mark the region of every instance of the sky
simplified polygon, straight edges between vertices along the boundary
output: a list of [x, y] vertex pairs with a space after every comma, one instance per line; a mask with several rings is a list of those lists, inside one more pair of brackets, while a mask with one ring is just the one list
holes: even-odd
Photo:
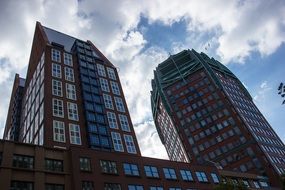
[[35, 28], [36, 20], [48, 27], [84, 40], [91, 40], [118, 69], [125, 96], [142, 153], [145, 156], [168, 159], [167, 155], [155, 129], [151, 112], [150, 99], [151, 81], [155, 67], [170, 55], [185, 49], [195, 49], [198, 53], [202, 51], [226, 65], [242, 82], [248, 90], [257, 106], [284, 143], [285, 141], [284, 118], [285, 112], [285, 105], [282, 105], [282, 99], [278, 94], [277, 88], [281, 82], [285, 82], [285, 0], [210, 0], [206, 1], [194, 0], [177, 0], [173, 1], [159, 0], [144, 1], [136, 0], [113, 1], [109, 0], [20, 0], [0, 0], [0, 7], [0, 107], [0, 137], [2, 137], [15, 73], [19, 73], [21, 77], [25, 77]]

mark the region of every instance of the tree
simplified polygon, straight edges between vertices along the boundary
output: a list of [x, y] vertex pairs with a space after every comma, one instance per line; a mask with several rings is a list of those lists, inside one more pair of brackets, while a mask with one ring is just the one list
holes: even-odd
[[227, 181], [229, 182], [221, 183], [214, 188], [214, 190], [248, 190], [248, 187], [243, 184], [237, 183], [239, 184], [234, 184], [234, 183]]

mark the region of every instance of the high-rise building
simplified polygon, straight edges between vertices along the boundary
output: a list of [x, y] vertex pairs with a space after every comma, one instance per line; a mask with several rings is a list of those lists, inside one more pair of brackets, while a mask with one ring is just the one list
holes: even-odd
[[253, 102], [252, 98], [244, 86], [240, 81], [229, 69], [219, 62], [203, 53], [198, 53], [194, 50], [185, 50], [177, 54], [172, 56], [157, 66], [152, 83], [151, 99], [153, 116], [160, 138], [164, 145], [171, 160], [176, 161], [181, 161], [193, 163], [200, 163], [211, 162], [225, 169], [242, 172], [254, 173], [262, 177], [269, 178], [272, 184], [279, 184], [279, 179], [280, 175], [285, 173], [285, 146]]
[[[172, 130], [177, 139], [177, 143], [170, 146], [179, 146], [179, 156], [184, 162], [171, 161], [145, 157], [141, 155], [116, 68], [90, 41], [83, 41], [43, 26], [37, 22], [26, 78], [23, 79], [16, 75], [10, 104], [4, 136], [4, 140], [0, 140], [0, 189], [18, 189], [32, 190], [36, 189], [57, 190], [91, 190], [95, 189], [114, 190], [194, 190], [198, 189], [209, 190], [224, 180], [230, 180], [254, 188], [267, 189], [270, 185], [267, 179], [254, 174], [227, 171], [217, 167], [212, 163], [187, 163], [192, 160], [187, 156], [182, 141], [177, 138], [178, 134], [172, 123]], [[171, 117], [167, 117], [166, 126], [171, 122]]]
[[65, 149], [71, 146], [78, 146], [126, 153], [140, 155], [140, 152], [120, 82], [116, 69], [110, 61], [89, 41], [85, 42], [43, 26], [38, 23], [36, 27], [28, 70], [25, 88], [22, 98], [22, 110], [15, 117], [22, 121], [20, 127], [12, 128], [4, 134], [4, 139], [10, 139], [11, 134], [15, 133], [15, 129], [19, 129], [18, 133], [20, 142], [42, 145], [53, 148], [55, 147]]

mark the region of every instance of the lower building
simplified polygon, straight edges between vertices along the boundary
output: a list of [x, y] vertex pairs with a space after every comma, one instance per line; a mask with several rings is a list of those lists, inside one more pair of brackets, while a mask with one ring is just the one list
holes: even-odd
[[247, 186], [251, 189], [272, 189], [265, 180], [256, 175], [220, 170], [212, 164], [206, 165], [195, 165], [187, 163], [130, 155], [99, 151], [90, 149], [74, 148], [64, 150], [34, 145], [2, 140], [0, 140], [0, 185], [1, 189], [20, 190], [36, 190], [40, 189], [53, 190], [94, 190], [92, 189], [117, 190], [125, 189], [132, 190], [196, 190], [200, 189], [207, 190], [213, 189], [216, 185], [227, 180], [231, 180], [237, 183], [239, 182]]

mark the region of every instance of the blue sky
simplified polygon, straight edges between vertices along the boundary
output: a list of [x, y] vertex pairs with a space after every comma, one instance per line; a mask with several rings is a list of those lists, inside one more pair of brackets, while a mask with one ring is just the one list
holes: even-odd
[[84, 40], [90, 39], [119, 69], [119, 74], [141, 149], [143, 155], [161, 158], [167, 158], [166, 152], [160, 142], [153, 123], [150, 106], [150, 82], [153, 76], [153, 69], [171, 54], [177, 53], [184, 49], [194, 49], [199, 52], [203, 51], [229, 67], [241, 80], [251, 94], [258, 107], [283, 141], [285, 141], [285, 135], [283, 125], [285, 110], [285, 105], [281, 106], [282, 100], [277, 93], [277, 89], [280, 82], [285, 82], [284, 76], [285, 68], [284, 60], [285, 44], [285, 1], [279, 0], [272, 1], [264, 0], [240, 1], [217, 0], [205, 1], [193, 0], [165, 1], [161, 0], [145, 1], [113, 1], [83, 0], [79, 1], [73, 0], [33, 0], [13, 1], [0, 1], [0, 23], [1, 27], [0, 34], [0, 96], [1, 100], [0, 107], [0, 136], [2, 136], [14, 76], [16, 72], [25, 78], [36, 20], [40, 21], [43, 25]]

